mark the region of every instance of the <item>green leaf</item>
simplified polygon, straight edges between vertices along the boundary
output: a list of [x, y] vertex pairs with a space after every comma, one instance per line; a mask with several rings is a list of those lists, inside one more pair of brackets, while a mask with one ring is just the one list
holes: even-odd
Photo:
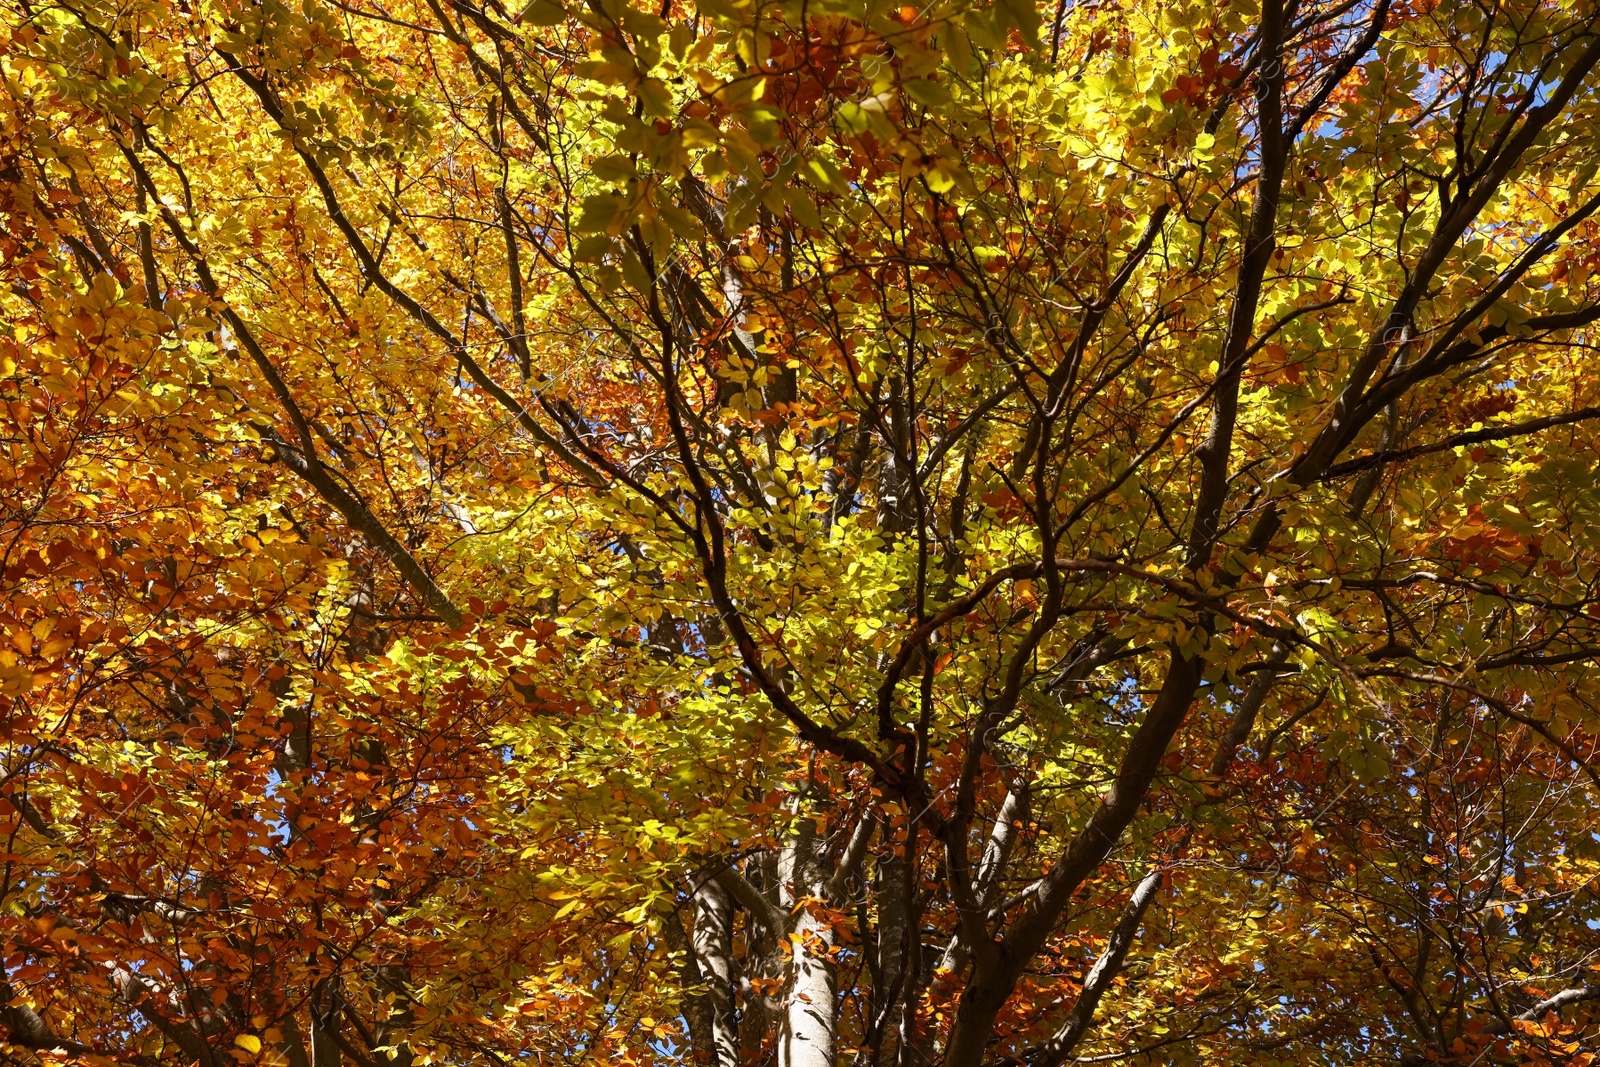
[[939, 38], [944, 48], [950, 70], [964, 76], [971, 68], [973, 56], [971, 42], [964, 28], [953, 22], [940, 31]]
[[823, 230], [823, 221], [810, 197], [804, 188], [790, 185], [783, 189], [783, 199], [790, 213], [801, 225], [813, 230]]
[[937, 107], [951, 102], [951, 94], [947, 86], [935, 81], [922, 79], [905, 83], [903, 88], [907, 95], [925, 107]]
[[867, 129], [869, 122], [869, 118], [865, 110], [858, 103], [847, 101], [839, 105], [835, 113], [842, 125], [852, 133], [859, 134]]
[[821, 189], [838, 192], [844, 191], [848, 188], [837, 168], [830, 162], [815, 156], [809, 156], [800, 171], [806, 180]]
[[1032, 45], [1037, 45], [1040, 20], [1038, 10], [1032, 0], [1000, 0], [996, 10], [1003, 13], [1005, 22], [1019, 31], [1025, 43]]
[[619, 222], [626, 214], [626, 204], [623, 198], [613, 193], [605, 193], [584, 198], [582, 203], [580, 216], [574, 226], [575, 231], [579, 233], [594, 233], [615, 232]]
[[638, 177], [634, 160], [627, 155], [614, 154], [594, 160], [590, 168], [595, 175], [605, 181], [614, 182], [630, 181]]

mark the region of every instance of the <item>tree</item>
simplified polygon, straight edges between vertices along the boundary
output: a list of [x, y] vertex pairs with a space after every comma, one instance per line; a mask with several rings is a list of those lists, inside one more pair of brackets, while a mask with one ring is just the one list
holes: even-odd
[[1600, 653], [1600, 501], [1595, 472], [1600, 15], [1566, 0], [1469, 5], [1410, 0], [881, 5], [824, 3], [374, 0], [8, 0], [4, 52], [4, 577], [4, 1025], [11, 1060], [141, 1064], [740, 1063], [1055, 1067], [1066, 1062], [1589, 1063], [1600, 991], [1595, 662]]

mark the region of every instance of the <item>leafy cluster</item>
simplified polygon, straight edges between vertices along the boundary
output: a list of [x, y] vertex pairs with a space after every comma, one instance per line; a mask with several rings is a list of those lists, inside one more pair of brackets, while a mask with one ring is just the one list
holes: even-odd
[[1297, 0], [936, 3], [490, 0], [7, 0], [0, 41], [0, 574], [0, 1036], [17, 1062], [161, 1064], [775, 1063], [782, 1067], [1095, 1062], [1588, 1065], [1600, 998], [1600, 689], [1599, 383], [1591, 352], [1600, 315], [1600, 18], [1580, 0]]

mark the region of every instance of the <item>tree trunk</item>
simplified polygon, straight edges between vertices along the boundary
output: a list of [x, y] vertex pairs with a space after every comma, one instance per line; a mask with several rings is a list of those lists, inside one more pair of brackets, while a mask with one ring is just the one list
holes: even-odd
[[829, 952], [835, 942], [831, 924], [819, 912], [825, 892], [825, 864], [822, 856], [823, 842], [816, 822], [803, 817], [793, 840], [780, 856], [779, 884], [781, 905], [793, 916], [793, 930], [788, 942], [791, 955], [790, 978], [784, 1001], [784, 1013], [779, 1042], [779, 1067], [834, 1067], [836, 1056], [836, 1009], [834, 965]]
[[739, 1040], [734, 1000], [735, 988], [732, 953], [733, 903], [726, 891], [712, 878], [706, 876], [694, 894], [693, 950], [709, 1003], [709, 1025], [710, 1055], [706, 1058], [717, 1067], [734, 1067], [738, 1062]]

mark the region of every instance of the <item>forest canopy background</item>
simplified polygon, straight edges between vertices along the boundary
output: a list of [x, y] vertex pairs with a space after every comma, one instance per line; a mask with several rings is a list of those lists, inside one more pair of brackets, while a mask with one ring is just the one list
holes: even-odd
[[1097, 3], [690, 0], [5, 0], [0, 37], [0, 573], [0, 1054], [9, 1064], [735, 1064], [989, 1067], [1111, 1061], [1261, 1065], [1590, 1064], [1600, 1015], [1595, 659], [1600, 653], [1596, 323], [1600, 323], [1600, 15], [1588, 0], [1103, 0]]

